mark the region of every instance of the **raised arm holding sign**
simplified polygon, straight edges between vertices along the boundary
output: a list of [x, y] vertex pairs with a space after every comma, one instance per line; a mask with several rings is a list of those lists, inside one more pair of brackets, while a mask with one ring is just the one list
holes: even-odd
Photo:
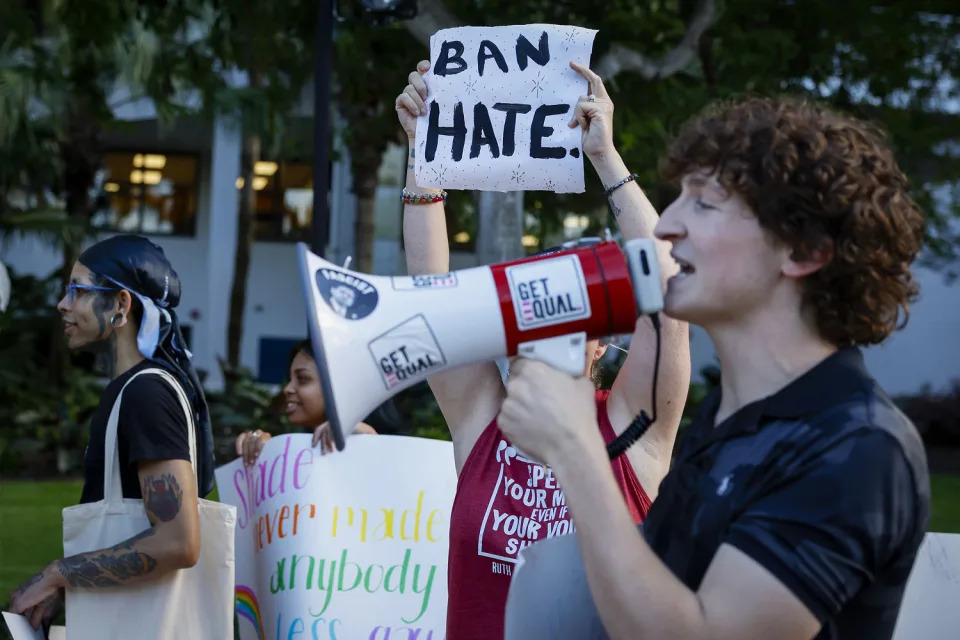
[[[447, 638], [501, 637], [505, 598], [519, 549], [540, 539], [572, 531], [563, 493], [551, 471], [525, 458], [499, 431], [496, 419], [505, 395], [497, 365], [487, 362], [444, 372], [429, 379], [452, 436], [460, 481], [451, 517], [449, 573], [451, 577], [447, 621]], [[442, 195], [435, 187], [498, 188], [512, 177], [504, 173], [503, 134], [497, 140], [500, 157], [492, 157], [493, 144], [480, 144], [479, 163], [452, 182], [447, 173], [442, 182], [424, 181], [413, 173], [427, 147], [431, 104], [442, 110], [447, 101], [439, 95], [441, 79], [463, 76], [473, 67], [478, 77], [483, 59], [483, 79], [495, 72], [504, 83], [499, 58], [492, 47], [448, 47], [445, 59], [437, 48], [445, 41], [437, 34], [431, 58], [444, 62], [444, 76], [430, 72], [430, 62], [422, 60], [396, 101], [397, 115], [410, 141], [404, 217], [404, 241], [409, 274], [444, 273], [450, 266]], [[607, 187], [623, 183], [611, 193], [611, 203], [625, 240], [651, 236], [658, 215], [634, 180], [622, 181], [630, 174], [613, 145], [612, 124], [613, 105], [599, 77], [573, 60], [588, 60], [588, 50], [581, 56], [566, 55], [550, 34], [578, 31], [574, 28], [537, 26], [552, 54], [551, 63], [561, 65], [575, 80], [575, 92], [566, 99], [563, 116], [545, 120], [554, 130], [547, 146], [577, 149], [583, 155], [548, 160], [530, 158], [532, 117], [545, 100], [525, 114], [516, 111], [515, 129], [509, 129], [505, 111], [493, 127], [494, 133], [514, 133], [514, 162], [522, 146], [531, 166], [551, 161], [558, 172], [575, 159], [577, 179], [582, 186], [582, 156], [586, 155]], [[665, 355], [660, 368], [658, 405], [665, 408], [639, 448], [635, 447], [613, 464], [613, 471], [636, 522], [642, 520], [667, 466], [689, 379], [689, 356], [685, 324], [668, 321], [663, 324]], [[647, 320], [638, 321], [629, 356], [611, 392], [596, 392], [596, 426], [608, 440], [623, 431], [649, 397], [656, 335]], [[441, 131], [433, 162], [449, 159], [461, 171], [452, 156], [460, 138]], [[606, 348], [591, 340], [587, 346], [587, 377]], [[512, 38], [493, 32], [488, 39], [491, 43], [518, 42], [517, 27], [503, 28]], [[517, 49], [498, 46], [506, 67], [515, 68]], [[657, 246], [666, 276], [673, 272], [669, 255]], [[462, 163], [469, 162], [471, 133], [464, 135]], [[465, 130], [472, 132], [472, 106], [463, 110]], [[472, 104], [499, 104], [500, 98], [489, 100], [483, 95]], [[462, 67], [452, 61], [461, 57], [464, 70], [451, 76], [447, 70]], [[421, 167], [432, 175], [432, 164], [423, 157]], [[530, 182], [523, 188], [552, 188]], [[440, 125], [455, 121], [452, 115]]]

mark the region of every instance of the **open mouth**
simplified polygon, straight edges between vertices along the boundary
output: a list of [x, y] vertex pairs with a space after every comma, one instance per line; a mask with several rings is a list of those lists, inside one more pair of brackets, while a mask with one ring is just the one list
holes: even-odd
[[291, 414], [298, 409], [300, 405], [297, 403], [292, 402], [288, 402], [285, 406], [285, 410], [287, 414]]
[[695, 269], [692, 264], [676, 256], [672, 256], [680, 268], [679, 273], [675, 277], [681, 278], [686, 277], [695, 273]]

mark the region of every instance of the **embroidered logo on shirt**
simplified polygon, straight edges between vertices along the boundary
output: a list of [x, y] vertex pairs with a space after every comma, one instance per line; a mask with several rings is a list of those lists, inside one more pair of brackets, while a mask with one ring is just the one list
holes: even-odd
[[728, 494], [732, 489], [733, 484], [732, 479], [732, 474], [727, 474], [721, 481], [717, 488], [716, 493], [717, 496], [724, 496]]

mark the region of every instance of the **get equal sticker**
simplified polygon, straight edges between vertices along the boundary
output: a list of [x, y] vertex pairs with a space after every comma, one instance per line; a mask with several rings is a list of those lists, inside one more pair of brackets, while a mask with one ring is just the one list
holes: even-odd
[[578, 256], [564, 256], [508, 267], [505, 270], [519, 330], [526, 330], [559, 324], [590, 317], [591, 313], [583, 271]]

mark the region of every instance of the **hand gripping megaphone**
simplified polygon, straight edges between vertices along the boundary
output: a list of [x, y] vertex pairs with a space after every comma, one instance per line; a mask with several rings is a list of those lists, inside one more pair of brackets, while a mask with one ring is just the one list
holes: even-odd
[[662, 288], [654, 244], [652, 239], [633, 239], [622, 249], [614, 242], [437, 275], [401, 276], [373, 276], [344, 269], [315, 255], [302, 242], [298, 246], [299, 264], [309, 317], [309, 328], [328, 418], [337, 450], [343, 450], [344, 439], [369, 412], [394, 394], [437, 373], [471, 363], [515, 355], [539, 359], [577, 376], [585, 370], [585, 340], [633, 332], [638, 315], [655, 313], [663, 307]]

